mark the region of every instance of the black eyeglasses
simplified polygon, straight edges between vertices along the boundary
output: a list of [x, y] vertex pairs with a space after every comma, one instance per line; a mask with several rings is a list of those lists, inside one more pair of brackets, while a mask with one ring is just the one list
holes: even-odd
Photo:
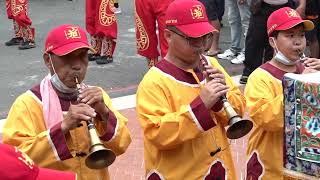
[[196, 38], [188, 37], [180, 32], [177, 31], [170, 28], [167, 29], [182, 37], [185, 39], [186, 39], [190, 46], [199, 46], [199, 43], [202, 43], [202, 45], [205, 45], [212, 40], [213, 37], [213, 33], [209, 33], [203, 36]]

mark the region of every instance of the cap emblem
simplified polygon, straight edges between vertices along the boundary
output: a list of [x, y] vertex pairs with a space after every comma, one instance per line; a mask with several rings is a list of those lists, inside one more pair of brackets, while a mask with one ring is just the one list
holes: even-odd
[[301, 17], [299, 15], [295, 10], [291, 9], [288, 11], [286, 11], [286, 15], [287, 14], [289, 18], [296, 17]]
[[202, 9], [201, 5], [194, 5], [190, 10], [191, 14], [193, 19], [203, 19], [204, 17], [203, 9]]
[[65, 33], [66, 39], [76, 39], [81, 38], [80, 32], [78, 28], [79, 27], [74, 27], [70, 26], [72, 27], [66, 27], [68, 28], [64, 31]]

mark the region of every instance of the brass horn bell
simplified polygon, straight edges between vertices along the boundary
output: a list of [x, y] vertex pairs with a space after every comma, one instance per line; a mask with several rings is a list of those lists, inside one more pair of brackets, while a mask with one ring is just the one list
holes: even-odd
[[[88, 156], [86, 157], [85, 162], [86, 166], [91, 169], [100, 169], [105, 168], [109, 166], [115, 161], [116, 157], [115, 153], [111, 150], [106, 148], [99, 138], [95, 127], [93, 123], [92, 119], [87, 122], [88, 132], [89, 130], [90, 141], [91, 145], [89, 150], [90, 152]], [[78, 94], [80, 94], [81, 87], [79, 82], [78, 80], [78, 76], [75, 76], [76, 86], [77, 86]]]
[[106, 148], [105, 147], [101, 142], [97, 134], [96, 130], [92, 121], [89, 121], [88, 126], [90, 137], [91, 142], [90, 153], [87, 157], [85, 161], [86, 166], [90, 168], [91, 169], [100, 169], [105, 168], [109, 166], [115, 161], [116, 157], [115, 153], [111, 150]]
[[227, 100], [225, 96], [220, 99], [223, 101], [223, 106], [229, 120], [229, 127], [227, 130], [226, 134], [229, 139], [236, 139], [240, 138], [244, 136], [250, 132], [253, 126], [253, 124], [250, 120], [244, 119], [241, 118], [235, 111]]

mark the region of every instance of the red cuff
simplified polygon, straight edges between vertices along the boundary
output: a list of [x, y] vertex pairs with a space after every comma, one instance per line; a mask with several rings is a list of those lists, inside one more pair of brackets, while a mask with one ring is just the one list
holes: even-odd
[[109, 141], [115, 136], [117, 124], [117, 119], [114, 113], [110, 110], [109, 111], [109, 115], [106, 126], [107, 128], [105, 130], [105, 134], [100, 137], [101, 140], [105, 141]]
[[51, 128], [49, 130], [49, 142], [51, 139], [52, 144], [51, 145], [53, 149], [59, 157], [61, 161], [62, 160], [65, 160], [73, 157], [70, 152], [68, 148], [64, 133], [62, 132], [61, 125], [62, 122], [59, 122]]
[[193, 100], [190, 105], [192, 113], [194, 114], [193, 119], [198, 126], [200, 126], [199, 128], [205, 131], [206, 131], [215, 126], [216, 125], [213, 120], [211, 116], [209, 111], [204, 104], [199, 95], [198, 97]]
[[218, 101], [212, 106], [211, 110], [215, 112], [219, 112], [223, 107], [223, 102], [224, 101], [220, 100]]

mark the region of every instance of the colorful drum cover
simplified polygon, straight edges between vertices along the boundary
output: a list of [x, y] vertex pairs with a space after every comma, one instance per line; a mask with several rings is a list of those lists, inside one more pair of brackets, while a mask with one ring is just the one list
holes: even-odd
[[284, 152], [284, 171], [286, 175], [292, 176], [304, 179], [316, 178], [320, 178], [320, 72], [318, 73], [304, 74], [300, 75], [289, 73], [285, 75], [283, 80], [284, 102]]

